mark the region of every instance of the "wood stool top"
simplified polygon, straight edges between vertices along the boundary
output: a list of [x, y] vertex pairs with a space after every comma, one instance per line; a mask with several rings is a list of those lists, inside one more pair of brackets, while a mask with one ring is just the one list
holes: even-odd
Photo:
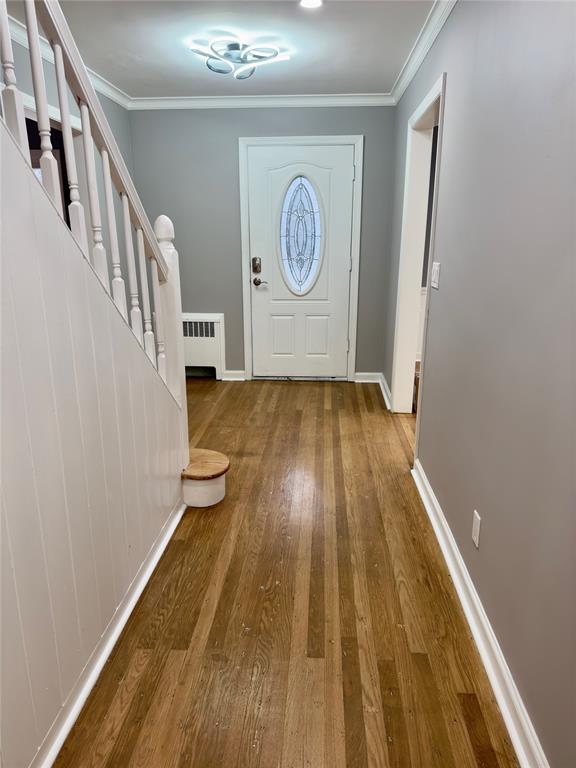
[[215, 450], [197, 449], [190, 449], [190, 461], [187, 467], [182, 473], [182, 479], [201, 480], [207, 480], [214, 479], [221, 476], [227, 472], [230, 466], [229, 458], [225, 455]]

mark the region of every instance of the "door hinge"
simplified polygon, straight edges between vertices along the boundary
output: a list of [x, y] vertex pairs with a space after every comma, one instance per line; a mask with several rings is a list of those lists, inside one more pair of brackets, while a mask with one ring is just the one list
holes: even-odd
[[350, 350], [350, 340], [348, 337], [347, 342], [347, 352], [351, 351]]
[[351, 180], [355, 181], [356, 179], [356, 164], [353, 164], [353, 179]]

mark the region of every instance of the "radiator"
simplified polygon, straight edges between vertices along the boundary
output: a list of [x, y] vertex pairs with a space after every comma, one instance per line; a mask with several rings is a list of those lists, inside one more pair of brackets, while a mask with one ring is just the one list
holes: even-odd
[[186, 366], [209, 367], [214, 367], [216, 372], [216, 378], [221, 380], [225, 365], [225, 348], [224, 315], [220, 313], [182, 313], [183, 333], [184, 360]]

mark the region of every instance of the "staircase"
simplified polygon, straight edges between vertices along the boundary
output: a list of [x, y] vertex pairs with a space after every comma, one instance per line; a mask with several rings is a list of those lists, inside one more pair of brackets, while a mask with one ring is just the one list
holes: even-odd
[[[151, 226], [58, 3], [25, 1], [33, 94], [21, 94], [15, 68], [6, 3], [0, 0], [0, 42], [4, 84], [0, 130], [0, 189], [2, 368], [1, 372], [2, 496], [2, 702], [0, 754], [2, 768], [50, 767], [183, 512], [181, 471], [188, 463], [187, 419], [181, 325], [180, 277], [171, 219], [161, 215]], [[39, 169], [32, 169], [24, 106], [32, 95], [41, 147]], [[51, 142], [55, 106], [63, 141], [66, 175]], [[52, 65], [58, 87], [58, 105], [47, 104], [45, 70]], [[54, 65], [43, 64], [41, 49], [49, 40]]]

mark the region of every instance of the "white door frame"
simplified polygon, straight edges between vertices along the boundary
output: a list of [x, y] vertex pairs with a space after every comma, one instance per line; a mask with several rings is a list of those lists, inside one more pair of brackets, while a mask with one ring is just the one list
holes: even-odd
[[417, 456], [419, 419], [421, 410], [420, 403], [424, 373], [424, 364], [430, 294], [430, 275], [434, 254], [437, 199], [440, 171], [443, 114], [444, 110], [446, 74], [444, 73], [437, 81], [408, 120], [402, 221], [391, 389], [392, 412], [412, 412], [415, 362], [417, 353], [421, 306], [421, 279], [424, 254], [432, 149], [432, 136], [434, 124], [438, 125], [437, 151], [430, 236], [427, 289], [424, 324], [424, 334], [421, 358], [420, 379], [415, 456]]
[[350, 252], [351, 258], [348, 329], [349, 345], [347, 369], [347, 380], [353, 381], [355, 374], [359, 278], [363, 162], [363, 151], [364, 137], [360, 135], [333, 136], [239, 137], [239, 155], [242, 269], [245, 378], [249, 381], [253, 376], [251, 283], [249, 221], [248, 180], [248, 162], [249, 148], [253, 146], [333, 146], [350, 145], [354, 147], [354, 177], [352, 223]]

